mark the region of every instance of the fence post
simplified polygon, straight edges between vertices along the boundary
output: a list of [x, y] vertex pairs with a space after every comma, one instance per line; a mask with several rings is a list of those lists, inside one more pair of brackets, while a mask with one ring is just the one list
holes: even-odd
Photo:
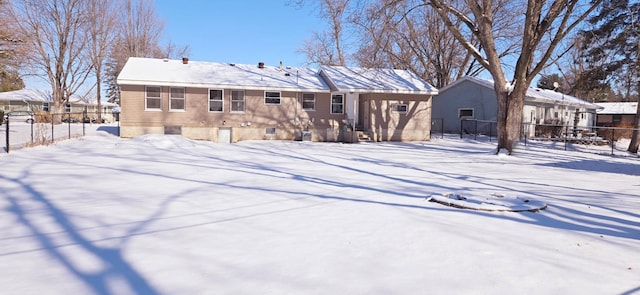
[[493, 141], [492, 140], [491, 137], [492, 139], [492, 134], [493, 122], [489, 122], [489, 142]]
[[8, 115], [6, 118], [6, 150], [8, 154], [10, 150], [10, 138], [9, 134], [10, 134], [9, 122], [10, 120]]
[[570, 126], [566, 125], [565, 127], [564, 138], [564, 147], [565, 151], [567, 150], [568, 140], [568, 127]]
[[[527, 140], [528, 132], [530, 128], [530, 124], [523, 123], [527, 125], [527, 127], [525, 131], [524, 132], [524, 145], [527, 146]], [[524, 126], [523, 124], [523, 128], [524, 130]]]
[[55, 114], [51, 113], [51, 142], [53, 143], [55, 141], [54, 128], [54, 115]]
[[67, 114], [68, 122], [68, 139], [71, 139], [71, 120], [70, 115], [72, 114], [68, 113], [67, 112], [68, 116]]
[[475, 120], [474, 140], [477, 140], [478, 128], [478, 120]]
[[464, 138], [463, 137], [463, 123], [465, 119], [461, 119], [460, 128], [460, 139]]
[[611, 155], [614, 155], [614, 142], [615, 130], [613, 127], [611, 130]]
[[33, 145], [34, 141], [34, 130], [35, 116], [32, 121], [31, 119], [30, 129], [31, 133], [30, 136], [31, 134], [31, 142]]

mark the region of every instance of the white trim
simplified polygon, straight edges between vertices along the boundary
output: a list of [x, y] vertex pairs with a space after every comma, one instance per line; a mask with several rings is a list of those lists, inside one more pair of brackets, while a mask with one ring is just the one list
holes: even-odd
[[159, 86], [180, 87], [197, 88], [220, 89], [254, 90], [261, 90], [273, 92], [277, 91], [296, 92], [330, 93], [332, 91], [327, 88], [307, 88], [285, 87], [278, 87], [276, 86], [270, 87], [250, 85], [230, 84], [197, 83], [176, 82], [143, 80], [118, 80], [118, 85], [147, 86]]

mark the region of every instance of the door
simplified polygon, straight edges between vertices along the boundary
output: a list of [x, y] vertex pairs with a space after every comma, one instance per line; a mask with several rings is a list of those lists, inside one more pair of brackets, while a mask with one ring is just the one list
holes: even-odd
[[231, 133], [232, 129], [231, 127], [222, 127], [218, 128], [218, 143], [231, 143], [231, 142], [232, 136], [231, 138], [232, 131]]

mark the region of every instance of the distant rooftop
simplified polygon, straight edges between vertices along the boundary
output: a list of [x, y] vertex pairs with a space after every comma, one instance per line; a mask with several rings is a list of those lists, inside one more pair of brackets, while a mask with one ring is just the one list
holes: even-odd
[[[598, 105], [576, 97], [551, 90], [543, 89], [535, 87], [528, 87], [526, 94], [525, 101], [550, 102], [563, 103], [561, 104], [591, 109], [600, 109]], [[448, 89], [465, 81], [469, 81], [487, 88], [493, 89], [494, 85], [494, 81], [477, 77], [466, 76], [459, 79], [441, 89], [440, 92], [446, 91]]]
[[609, 103], [595, 103], [600, 106], [604, 108], [596, 112], [599, 114], [636, 114], [638, 102], [611, 102]]

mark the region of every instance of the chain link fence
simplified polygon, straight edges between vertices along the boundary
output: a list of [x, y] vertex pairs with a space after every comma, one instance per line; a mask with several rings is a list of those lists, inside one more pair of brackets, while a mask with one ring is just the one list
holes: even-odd
[[[522, 123], [521, 140], [524, 145], [532, 145], [557, 149], [571, 150], [603, 154], [620, 155], [628, 155], [627, 149], [629, 147], [631, 135], [635, 129], [631, 128], [609, 127], [601, 127], [597, 126], [589, 127], [583, 127], [553, 124]], [[493, 121], [466, 119], [462, 119], [460, 125], [460, 138], [471, 137], [476, 140], [480, 137], [486, 138], [490, 141], [497, 140], [497, 122]]]
[[[0, 142], [4, 147], [4, 151], [8, 153], [13, 149], [43, 145], [47, 145], [57, 141], [85, 136], [87, 132], [88, 127], [95, 127], [96, 124], [101, 124], [106, 122], [99, 113], [85, 112], [52, 113], [34, 114], [30, 118], [23, 116], [15, 116], [10, 112], [0, 119], [0, 127], [4, 134]], [[119, 134], [119, 126], [114, 130], [110, 130], [110, 132]]]

